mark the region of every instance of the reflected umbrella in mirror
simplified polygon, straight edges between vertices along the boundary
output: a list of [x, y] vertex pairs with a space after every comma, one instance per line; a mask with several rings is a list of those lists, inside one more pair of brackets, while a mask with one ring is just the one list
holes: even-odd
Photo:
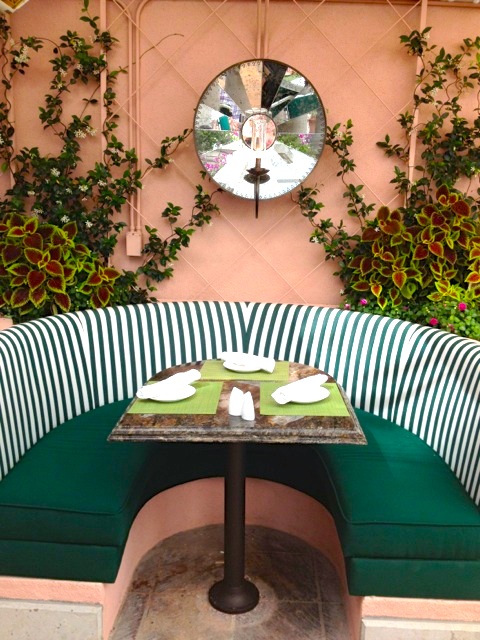
[[301, 73], [283, 63], [271, 60], [250, 60], [228, 68], [213, 80], [201, 96], [195, 115], [194, 132], [196, 149], [200, 160], [208, 174], [223, 189], [240, 197], [255, 200], [257, 216], [259, 199], [270, 199], [289, 192], [298, 186], [314, 168], [324, 148], [326, 122], [324, 109], [318, 93]]

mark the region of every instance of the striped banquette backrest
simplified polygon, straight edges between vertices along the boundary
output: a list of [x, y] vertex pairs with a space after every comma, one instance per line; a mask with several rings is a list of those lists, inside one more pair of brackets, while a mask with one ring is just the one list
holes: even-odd
[[424, 440], [447, 462], [476, 503], [480, 504], [480, 343], [435, 329], [376, 315], [303, 305], [258, 303], [250, 307], [247, 325], [247, 349], [253, 353], [310, 364], [330, 374], [343, 386], [353, 405], [392, 421], [414, 433]]
[[218, 357], [223, 350], [245, 351], [313, 365], [331, 374], [344, 387], [354, 406], [393, 421], [421, 437], [445, 459], [475, 501], [480, 503], [480, 346], [477, 342], [411, 323], [369, 314], [297, 304], [218, 302], [173, 302], [119, 307], [65, 314], [25, 323], [0, 332], [0, 479], [36, 441], [65, 420], [96, 407], [132, 396], [138, 388], [156, 372], [173, 365]]

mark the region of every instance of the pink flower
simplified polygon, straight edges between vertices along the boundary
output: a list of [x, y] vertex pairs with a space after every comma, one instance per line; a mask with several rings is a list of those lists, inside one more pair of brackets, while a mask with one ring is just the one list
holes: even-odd
[[351, 309], [349, 308], [351, 308], [349, 303], [347, 303], [344, 305], [344, 309], [349, 310]]
[[429, 324], [433, 327], [437, 326], [439, 323], [438, 319], [434, 317], [432, 317], [429, 322]]
[[359, 300], [361, 301], [359, 301], [362, 306], [366, 306], [368, 303], [367, 299], [363, 298], [361, 299]]
[[467, 304], [463, 302], [460, 302], [458, 305], [458, 310], [462, 312], [463, 312], [467, 310]]

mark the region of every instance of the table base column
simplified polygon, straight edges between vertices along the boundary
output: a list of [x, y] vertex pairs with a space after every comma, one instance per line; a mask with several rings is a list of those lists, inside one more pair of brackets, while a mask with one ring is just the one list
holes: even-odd
[[259, 593], [257, 587], [251, 582], [245, 579], [245, 442], [228, 443], [228, 457], [225, 478], [225, 510], [224, 557], [225, 561], [224, 570], [224, 578], [212, 586], [209, 592], [209, 601], [214, 608], [225, 613], [235, 614], [249, 612], [259, 603]]

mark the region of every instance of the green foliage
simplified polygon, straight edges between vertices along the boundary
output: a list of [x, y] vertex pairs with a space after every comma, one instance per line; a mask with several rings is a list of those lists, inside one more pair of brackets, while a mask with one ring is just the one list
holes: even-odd
[[[69, 29], [56, 43], [35, 37], [22, 37], [15, 43], [9, 25], [4, 15], [0, 13], [0, 51], [1, 65], [0, 114], [0, 154], [3, 172], [10, 172], [12, 185], [0, 201], [0, 221], [6, 221], [12, 213], [34, 216], [60, 229], [70, 222], [76, 225], [76, 241], [86, 247], [105, 268], [112, 262], [120, 234], [126, 225], [121, 216], [151, 170], [165, 170], [178, 148], [191, 134], [190, 128], [177, 136], [165, 138], [161, 143], [158, 157], [146, 160], [147, 169], [142, 174], [135, 149], [129, 149], [118, 137], [118, 116], [114, 110], [117, 78], [126, 70], [109, 68], [108, 54], [118, 42], [113, 36], [99, 27], [99, 18], [89, 13], [89, 1], [84, 0], [81, 19], [90, 28], [91, 34], [86, 37]], [[191, 218], [181, 224], [178, 218], [169, 237], [159, 238], [157, 229], [145, 228], [148, 235], [142, 263], [135, 271], [124, 271], [118, 278], [111, 303], [137, 303], [151, 300], [152, 281], [158, 282], [173, 275], [172, 262], [178, 259], [178, 251], [188, 246], [193, 231], [210, 221], [211, 213], [218, 209], [199, 185]], [[15, 150], [13, 141], [15, 132], [10, 96], [15, 78], [27, 74], [31, 56], [44, 47], [52, 47], [51, 67], [52, 75], [44, 102], [38, 109], [38, 116], [44, 129], [57, 140], [58, 154], [43, 154], [37, 145]], [[90, 138], [100, 135], [104, 138], [103, 150], [94, 165], [87, 169], [83, 154]], [[93, 126], [91, 110], [98, 108], [99, 103], [103, 104], [106, 117], [99, 134]], [[77, 114], [67, 115], [63, 105], [67, 97], [70, 105], [74, 99], [79, 106]], [[38, 315], [39, 309], [25, 306], [22, 310], [23, 319]], [[100, 76], [105, 77], [105, 90], [101, 93]], [[198, 193], [203, 193], [203, 205], [198, 206]], [[74, 308], [81, 308], [80, 301], [88, 306], [91, 302], [81, 299]], [[50, 307], [44, 306], [42, 312], [51, 312]], [[54, 306], [52, 311], [63, 310], [61, 306]], [[172, 210], [180, 210], [169, 204]]]
[[[326, 142], [337, 157], [340, 168], [338, 174], [344, 185], [347, 214], [355, 220], [356, 232], [348, 233], [342, 220], [338, 225], [320, 215], [323, 204], [317, 200], [318, 189], [302, 186], [296, 201], [314, 228], [309, 241], [323, 245], [327, 259], [336, 260], [346, 302], [349, 308], [409, 319], [473, 337], [479, 337], [480, 299], [480, 225], [479, 221], [480, 191], [479, 185], [480, 163], [480, 38], [464, 40], [459, 53], [454, 55], [428, 45], [429, 27], [422, 32], [415, 31], [400, 38], [410, 55], [418, 56], [421, 62], [412, 102], [414, 110], [399, 114], [398, 123], [404, 135], [404, 144], [393, 143], [389, 135], [377, 145], [399, 162], [391, 182], [405, 204], [393, 210], [381, 205], [372, 218], [375, 204], [365, 204], [362, 194], [363, 185], [348, 182], [356, 167], [351, 155], [353, 141], [351, 121], [328, 128]], [[413, 174], [409, 171], [412, 134], [417, 136], [418, 163]], [[477, 101], [468, 118], [463, 115], [463, 99], [473, 95]]]
[[18, 321], [27, 317], [32, 318], [91, 307], [96, 308], [107, 306], [115, 296], [114, 284], [120, 276], [120, 272], [101, 263], [84, 244], [78, 242], [76, 222], [69, 222], [62, 227], [39, 221], [36, 217], [25, 216], [17, 213], [6, 214], [0, 224], [0, 312]]

